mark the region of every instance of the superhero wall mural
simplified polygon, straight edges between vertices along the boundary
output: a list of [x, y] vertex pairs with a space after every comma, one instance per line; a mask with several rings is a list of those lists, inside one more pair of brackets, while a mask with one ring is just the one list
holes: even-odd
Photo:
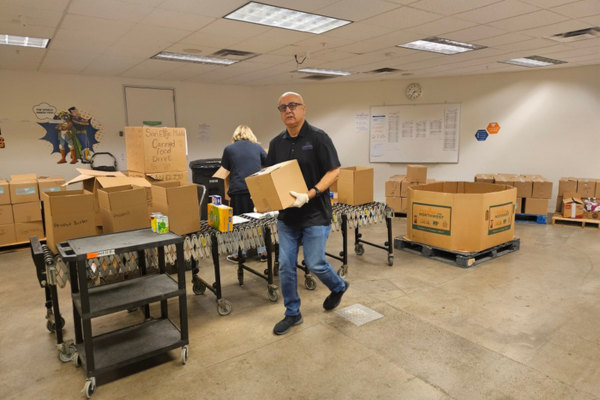
[[59, 112], [57, 108], [46, 103], [42, 103], [32, 108], [38, 119], [50, 120], [47, 122], [39, 122], [37, 123], [45, 129], [45, 135], [39, 140], [44, 140], [50, 143], [52, 147], [51, 154], [57, 153], [61, 155], [57, 159], [57, 164], [75, 164], [79, 162], [86, 164], [91, 162], [91, 158], [94, 153], [94, 146], [98, 144], [101, 137], [101, 124], [89, 114], [79, 110], [75, 105]]

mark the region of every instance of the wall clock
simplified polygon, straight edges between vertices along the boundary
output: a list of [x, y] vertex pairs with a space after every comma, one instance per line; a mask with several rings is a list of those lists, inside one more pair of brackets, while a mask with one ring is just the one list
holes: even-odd
[[419, 98], [422, 95], [423, 91], [421, 85], [417, 83], [413, 83], [408, 86], [407, 87], [405, 93], [408, 99], [415, 100]]

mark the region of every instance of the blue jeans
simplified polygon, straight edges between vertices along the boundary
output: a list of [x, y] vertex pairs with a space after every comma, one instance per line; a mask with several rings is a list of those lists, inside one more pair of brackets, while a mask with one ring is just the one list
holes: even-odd
[[297, 289], [297, 263], [299, 248], [302, 244], [305, 263], [309, 271], [317, 277], [331, 291], [339, 292], [344, 290], [346, 285], [326, 259], [325, 249], [331, 226], [312, 226], [303, 228], [288, 226], [281, 221], [277, 221], [277, 226], [279, 241], [280, 284], [286, 310], [285, 316], [297, 316], [300, 312], [301, 301]]

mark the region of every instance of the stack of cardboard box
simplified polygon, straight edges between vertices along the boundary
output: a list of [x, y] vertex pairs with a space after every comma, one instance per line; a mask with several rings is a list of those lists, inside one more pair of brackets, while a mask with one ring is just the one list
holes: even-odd
[[408, 201], [408, 188], [414, 186], [435, 182], [435, 179], [427, 179], [427, 167], [422, 165], [407, 165], [407, 175], [395, 175], [391, 177], [386, 181], [385, 186], [386, 204], [393, 209], [395, 213], [407, 213]]
[[512, 186], [517, 189], [517, 213], [539, 215], [547, 215], [549, 207], [549, 200], [552, 196], [552, 189], [553, 183], [540, 175], [499, 174], [477, 174], [474, 182], [502, 184]]
[[150, 182], [163, 181], [179, 181], [184, 183], [188, 182], [186, 132], [185, 128], [149, 127], [125, 127], [127, 164], [129, 176], [143, 177]]
[[[586, 211], [583, 209], [585, 200], [589, 199], [595, 202], [600, 198], [600, 183], [597, 179], [584, 178], [564, 177], [559, 180], [559, 186], [556, 207], [556, 213], [564, 213], [563, 217], [576, 218], [600, 219], [600, 213], [596, 212]], [[574, 213], [566, 212], [566, 207], [569, 211], [574, 210]], [[575, 207], [567, 206], [571, 204], [575, 204]], [[577, 208], [578, 203], [581, 209]]]

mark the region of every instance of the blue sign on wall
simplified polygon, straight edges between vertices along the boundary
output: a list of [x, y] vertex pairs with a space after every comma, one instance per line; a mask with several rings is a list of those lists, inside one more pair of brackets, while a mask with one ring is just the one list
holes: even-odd
[[481, 129], [476, 132], [475, 137], [478, 141], [484, 141], [488, 138], [489, 134], [488, 133], [485, 129]]

